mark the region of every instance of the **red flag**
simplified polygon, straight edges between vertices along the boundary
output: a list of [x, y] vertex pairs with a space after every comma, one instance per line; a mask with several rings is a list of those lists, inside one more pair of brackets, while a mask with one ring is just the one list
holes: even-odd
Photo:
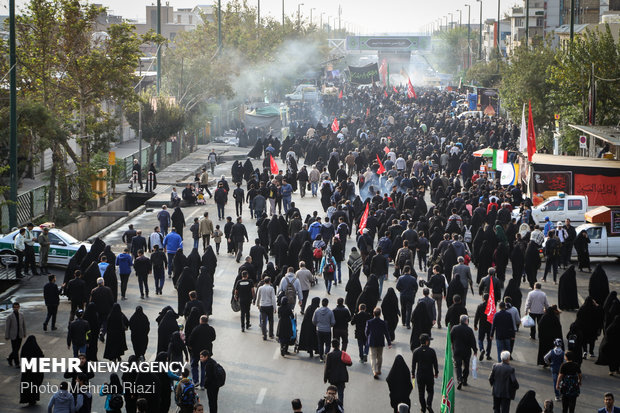
[[391, 151], [390, 150], [388, 146], [385, 146], [383, 150], [385, 153], [386, 154], [387, 154]]
[[379, 169], [377, 171], [378, 174], [380, 175], [386, 171], [386, 170], [379, 157], [377, 153], [376, 157], [379, 164]]
[[369, 213], [369, 204], [367, 201], [365, 210], [360, 220], [359, 229], [359, 233], [361, 234], [366, 227]]
[[370, 116], [370, 110], [369, 106], [366, 110], [366, 115], [367, 117]]
[[493, 279], [491, 277], [489, 281], [490, 282], [489, 287], [489, 297], [487, 303], [486, 310], [485, 308], [485, 313], [487, 316], [487, 321], [492, 324], [494, 316], [496, 312], [494, 293]]
[[393, 88], [394, 93], [398, 94], [399, 93], [397, 89], [394, 87]]
[[338, 99], [342, 99], [343, 95], [343, 91], [341, 89], [338, 96]]
[[527, 141], [528, 161], [532, 161], [533, 154], [536, 152], [536, 139], [532, 114], [531, 101], [528, 101], [528, 118], [527, 137]]
[[408, 79], [408, 93], [407, 91], [408, 98], [416, 98], [417, 100], [417, 96], [414, 89], [410, 79]]
[[337, 133], [339, 130], [339, 124], [337, 118], [334, 118], [334, 120], [331, 126], [333, 133]]
[[388, 95], [387, 91], [384, 91], [384, 95], [386, 99], [388, 96]]
[[277, 175], [279, 171], [278, 165], [277, 164], [273, 156], [270, 156], [270, 164], [271, 172], [273, 175]]

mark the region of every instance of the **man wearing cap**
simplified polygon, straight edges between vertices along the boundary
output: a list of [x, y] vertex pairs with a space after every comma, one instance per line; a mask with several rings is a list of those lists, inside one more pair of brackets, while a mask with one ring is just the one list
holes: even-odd
[[30, 268], [33, 275], [39, 275], [39, 274], [36, 268], [36, 263], [34, 245], [36, 239], [34, 233], [33, 229], [34, 227], [33, 223], [28, 223], [26, 229], [24, 236], [24, 243], [25, 247], [24, 251], [25, 259], [25, 274], [28, 274], [28, 268]]
[[86, 353], [87, 334], [90, 329], [88, 321], [82, 319], [84, 311], [82, 309], [78, 309], [75, 314], [76, 319], [69, 324], [67, 335], [67, 347], [70, 349], [73, 345], [73, 356], [77, 358], [79, 353]]
[[546, 217], [545, 218], [545, 224], [543, 229], [543, 233], [545, 237], [547, 236], [549, 231], [553, 229], [553, 224], [548, 216]]
[[44, 227], [43, 230], [38, 237], [37, 241], [39, 244], [39, 265], [41, 270], [41, 274], [47, 275], [50, 274], [47, 267], [48, 263], [48, 257], [51, 243], [49, 237], [49, 229], [46, 227]]
[[422, 333], [419, 338], [421, 346], [414, 350], [412, 358], [412, 366], [411, 370], [412, 378], [416, 380], [418, 389], [420, 405], [423, 412], [426, 411], [433, 413], [432, 404], [434, 392], [434, 379], [438, 377], [438, 366], [437, 357], [434, 349], [430, 348], [430, 338], [428, 334]]

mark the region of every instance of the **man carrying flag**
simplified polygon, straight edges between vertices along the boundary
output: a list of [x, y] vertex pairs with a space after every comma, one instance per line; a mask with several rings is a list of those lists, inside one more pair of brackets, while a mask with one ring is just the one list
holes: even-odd
[[339, 130], [339, 126], [338, 119], [336, 118], [334, 118], [334, 120], [331, 126], [331, 128], [334, 134], [338, 132]]
[[[445, 352], [443, 376], [442, 395], [440, 409], [441, 413], [453, 413], [455, 410], [455, 387], [453, 369], [452, 347], [450, 334], [447, 334], [446, 348]], [[451, 327], [448, 323], [448, 331], [450, 331]], [[432, 408], [428, 410], [432, 412]]]
[[379, 165], [379, 167], [377, 171], [378, 176], [379, 175], [383, 174], [386, 170], [378, 155], [376, 155], [377, 161]]
[[366, 228], [368, 216], [369, 214], [369, 202], [367, 202], [366, 205], [365, 210], [360, 220], [359, 229], [359, 233], [362, 234], [363, 230]]
[[338, 99], [342, 99], [343, 95], [343, 91], [341, 89], [338, 96]]

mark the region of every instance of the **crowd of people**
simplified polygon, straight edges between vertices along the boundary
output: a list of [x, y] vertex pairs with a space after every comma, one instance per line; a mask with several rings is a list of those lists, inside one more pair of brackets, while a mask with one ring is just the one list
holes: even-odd
[[[540, 406], [532, 389], [521, 398], [516, 412], [552, 412], [554, 402], [562, 401], [562, 412], [574, 412], [582, 383], [581, 363], [594, 355], [596, 341], [602, 333], [597, 363], [609, 366], [610, 375], [620, 373], [620, 302], [600, 264], [591, 274], [587, 299], [579, 304], [575, 269], [570, 260], [573, 248], [577, 251], [579, 269], [590, 268], [586, 236], [576, 233], [570, 222], [540, 227], [532, 222], [529, 212], [532, 204], [519, 185], [501, 186], [493, 175], [479, 172], [481, 160], [472, 153], [484, 146], [515, 152], [520, 130], [501, 117], [462, 119], [455, 117], [455, 93], [424, 89], [415, 100], [406, 98], [406, 90], [351, 89], [324, 101], [319, 117], [296, 121], [287, 139], [259, 138], [244, 162], [233, 162], [229, 183], [223, 175], [212, 194], [222, 229], [209, 218], [208, 212], [188, 223], [183, 215], [180, 198], [193, 205], [200, 194], [210, 194], [207, 165], [180, 197], [171, 196], [172, 215], [166, 206], [156, 213], [159, 224], [147, 238], [131, 226], [123, 235], [124, 251], [116, 255], [99, 239], [88, 252], [81, 248], [71, 260], [60, 287], [52, 275], [44, 290], [48, 316], [54, 330], [60, 293], [72, 302], [67, 343], [81, 360], [97, 360], [99, 340], [105, 343], [103, 358], [119, 361], [128, 349], [124, 331], [130, 329], [134, 363], [145, 359], [150, 321], [139, 305], [128, 319], [120, 309], [132, 270], [138, 277], [141, 300], [149, 297], [149, 274], [154, 274], [156, 294], [162, 294], [167, 272], [177, 292], [177, 307], [165, 306], [157, 319], [157, 360], [189, 361], [189, 369], [160, 375], [146, 374], [110, 378], [109, 382], [130, 381], [155, 383], [161, 391], [145, 397], [149, 412], [168, 412], [173, 387], [180, 411], [192, 411], [200, 387], [206, 389], [210, 413], [217, 411], [217, 393], [222, 384], [220, 369], [212, 357], [216, 332], [208, 323], [213, 307], [213, 281], [223, 236], [227, 243], [226, 254], [240, 263], [230, 296], [232, 310], [239, 312], [241, 332], [251, 328], [252, 307], [256, 305], [263, 341], [277, 340], [282, 357], [288, 358], [290, 346], [324, 363], [324, 382], [330, 385], [316, 412], [344, 412], [344, 395], [351, 358], [347, 353], [350, 328], [354, 330], [360, 364], [369, 361], [373, 378], [381, 381], [384, 347], [391, 348], [397, 328], [410, 330], [411, 365], [398, 355], [386, 377], [391, 406], [396, 413], [411, 410], [412, 377], [417, 384], [421, 411], [434, 412], [434, 382], [439, 374], [436, 349], [432, 349], [433, 329], [449, 328], [457, 390], [467, 388], [472, 358], [491, 361], [493, 339], [498, 353], [489, 377], [494, 412], [507, 412], [519, 389], [518, 374], [510, 363], [520, 327], [530, 327], [530, 338], [538, 341], [537, 364], [550, 367], [555, 398]], [[15, 341], [9, 362], [15, 360], [26, 329], [18, 306], [7, 322], [7, 337]], [[119, 397], [136, 412], [140, 395], [106, 393], [106, 411], [116, 412]], [[301, 211], [292, 198], [319, 197], [321, 209]], [[34, 336], [28, 336], [21, 357], [43, 357]], [[242, 214], [248, 214], [258, 234], [246, 256], [243, 244], [250, 241]], [[323, 284], [328, 297], [339, 284], [344, 286], [342, 297], [331, 300], [310, 295]], [[553, 288], [546, 278], [550, 271], [558, 285], [558, 302], [550, 304], [543, 287]], [[578, 310], [568, 333], [563, 332], [559, 319], [561, 311]], [[475, 299], [474, 285], [480, 298], [471, 328], [466, 302]], [[188, 256], [183, 255], [184, 227], [189, 225], [193, 248]], [[38, 394], [22, 395], [23, 402], [37, 402]], [[63, 392], [51, 400], [58, 404], [67, 398]], [[236, 213], [227, 206], [231, 189]], [[301, 411], [301, 400], [292, 401], [293, 411]], [[384, 289], [384, 282], [392, 277], [396, 286]], [[87, 370], [73, 380], [90, 380]], [[208, 160], [213, 175], [216, 154]], [[543, 249], [546, 263], [543, 271], [540, 253]], [[519, 206], [521, 213], [517, 218], [511, 212]], [[524, 303], [521, 288], [529, 289]], [[298, 327], [296, 309], [302, 317]]]

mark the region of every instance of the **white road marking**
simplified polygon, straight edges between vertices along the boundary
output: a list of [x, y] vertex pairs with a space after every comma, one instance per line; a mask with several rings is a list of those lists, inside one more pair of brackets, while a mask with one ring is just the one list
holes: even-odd
[[267, 388], [261, 388], [261, 390], [260, 390], [256, 401], [256, 405], [260, 405], [263, 403], [267, 390]]
[[525, 359], [522, 353], [523, 352], [517, 351], [513, 351], [513, 358], [518, 361], [522, 362], [526, 360]]
[[52, 344], [52, 345], [58, 342], [60, 339], [61, 338], [57, 337], [55, 338], [51, 340], [50, 339], [50, 344]]
[[277, 346], [274, 352], [274, 354], [272, 358], [275, 360], [276, 359], [280, 356], [280, 348], [278, 347]]
[[13, 378], [14, 377], [7, 377], [6, 379], [2, 381], [2, 384], [6, 384], [10, 382]]

